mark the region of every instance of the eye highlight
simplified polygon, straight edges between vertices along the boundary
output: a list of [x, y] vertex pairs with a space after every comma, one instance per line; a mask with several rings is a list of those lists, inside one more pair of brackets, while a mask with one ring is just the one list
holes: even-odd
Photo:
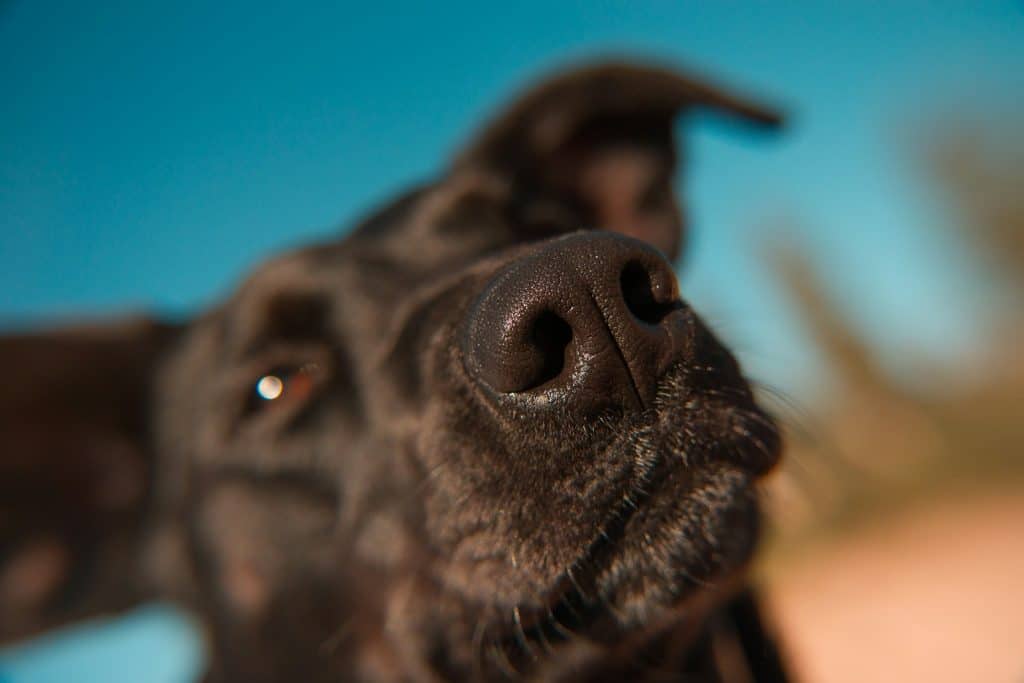
[[265, 400], [274, 400], [281, 396], [284, 390], [284, 383], [282, 379], [276, 375], [265, 375], [259, 379], [256, 385], [256, 392], [259, 397]]
[[317, 388], [322, 384], [324, 377], [323, 367], [320, 363], [309, 362], [301, 365], [284, 365], [275, 367], [259, 377], [251, 387], [247, 413], [251, 414], [270, 410], [277, 412], [285, 407], [298, 408], [312, 398]]

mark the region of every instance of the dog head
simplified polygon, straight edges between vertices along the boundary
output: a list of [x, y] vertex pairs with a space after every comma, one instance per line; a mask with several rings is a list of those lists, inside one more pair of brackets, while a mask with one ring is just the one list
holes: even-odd
[[443, 175], [376, 212], [347, 237], [286, 254], [260, 267], [228, 300], [180, 329], [147, 328], [146, 362], [121, 365], [110, 355], [102, 365], [146, 407], [130, 437], [111, 419], [126, 450], [144, 455], [138, 476], [151, 520], [139, 532], [148, 573], [156, 584], [197, 604], [212, 628], [220, 674], [244, 680], [343, 676], [369, 678], [480, 678], [541, 672], [561, 648], [614, 644], [657, 623], [685, 617], [685, 603], [711, 583], [724, 582], [748, 560], [758, 534], [754, 483], [777, 459], [779, 438], [772, 420], [758, 409], [734, 359], [680, 296], [671, 264], [684, 242], [684, 219], [672, 189], [677, 162], [673, 120], [693, 108], [707, 108], [766, 127], [779, 123], [776, 114], [694, 80], [657, 68], [610, 64], [564, 73], [524, 95], [468, 144]]

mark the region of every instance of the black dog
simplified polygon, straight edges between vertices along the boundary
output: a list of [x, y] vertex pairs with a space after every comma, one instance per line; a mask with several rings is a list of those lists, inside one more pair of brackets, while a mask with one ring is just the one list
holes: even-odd
[[759, 534], [754, 482], [778, 460], [779, 438], [773, 421], [758, 409], [734, 359], [680, 298], [670, 262], [683, 245], [683, 221], [672, 188], [676, 159], [672, 120], [697, 106], [773, 128], [778, 115], [668, 70], [608, 63], [561, 75], [528, 93], [481, 132], [439, 179], [408, 193], [364, 221], [349, 237], [281, 256], [262, 267], [224, 304], [181, 326], [138, 321], [7, 338], [0, 343], [6, 379], [0, 396], [5, 445], [0, 474], [0, 636], [9, 638], [164, 595], [195, 608], [209, 628], [214, 657], [211, 678], [230, 681], [411, 680], [783, 680], [783, 673], [742, 573]]

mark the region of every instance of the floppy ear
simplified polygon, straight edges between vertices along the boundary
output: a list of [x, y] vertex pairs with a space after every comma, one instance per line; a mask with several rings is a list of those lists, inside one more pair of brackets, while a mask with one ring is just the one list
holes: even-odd
[[176, 327], [139, 319], [0, 338], [0, 615], [0, 640], [20, 637], [71, 619], [127, 607], [143, 598], [137, 567], [152, 469], [148, 422], [150, 383], [157, 360], [176, 336]]
[[479, 133], [455, 160], [453, 170], [485, 170], [509, 181], [518, 213], [517, 222], [540, 234], [593, 227], [624, 233], [656, 245], [671, 259], [676, 260], [685, 237], [683, 216], [672, 188], [677, 161], [673, 124], [676, 116], [692, 109], [706, 109], [761, 128], [776, 129], [781, 123], [780, 113], [674, 70], [624, 63], [605, 63], [560, 74], [524, 94]]

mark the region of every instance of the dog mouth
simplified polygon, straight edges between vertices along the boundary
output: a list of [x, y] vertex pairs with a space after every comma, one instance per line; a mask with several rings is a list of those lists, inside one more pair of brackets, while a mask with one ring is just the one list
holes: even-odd
[[[731, 389], [719, 383], [714, 391], [700, 396], [680, 394], [670, 386], [659, 398], [660, 406], [651, 422], [631, 432], [634, 474], [624, 494], [599, 529], [590, 547], [563, 572], [537, 606], [514, 608], [507, 625], [504, 650], [515, 671], [570, 638], [583, 637], [598, 641], [612, 641], [631, 626], [649, 619], [655, 610], [671, 611], [691, 595], [728, 579], [749, 561], [761, 531], [756, 489], [758, 479], [776, 464], [782, 446], [774, 422], [755, 405], [744, 382]], [[693, 385], [692, 378], [671, 373], [665, 384]]]

